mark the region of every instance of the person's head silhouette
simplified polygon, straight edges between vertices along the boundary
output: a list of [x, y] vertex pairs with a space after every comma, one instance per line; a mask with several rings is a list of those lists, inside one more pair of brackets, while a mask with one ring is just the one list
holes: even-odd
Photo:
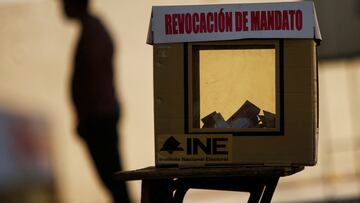
[[75, 19], [81, 19], [88, 14], [88, 8], [89, 0], [62, 0], [63, 2], [63, 9], [65, 14], [68, 18]]

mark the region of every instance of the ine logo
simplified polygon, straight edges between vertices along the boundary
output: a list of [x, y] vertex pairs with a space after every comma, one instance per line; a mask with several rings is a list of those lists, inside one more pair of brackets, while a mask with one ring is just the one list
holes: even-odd
[[160, 150], [161, 151], [166, 151], [171, 154], [175, 151], [183, 151], [185, 150], [181, 147], [179, 147], [180, 143], [178, 140], [177, 140], [172, 136], [166, 140], [164, 144]]
[[202, 153], [206, 154], [207, 155], [228, 155], [229, 153], [228, 138], [224, 137], [219, 138], [217, 137], [207, 137], [206, 139], [202, 139], [194, 137], [190, 137], [185, 140], [186, 144], [186, 150], [185, 150], [181, 147], [181, 143], [172, 136], [171, 135], [164, 143], [160, 151], [165, 151], [169, 153], [169, 154], [173, 154], [176, 151], [186, 151], [186, 155], [198, 155]]

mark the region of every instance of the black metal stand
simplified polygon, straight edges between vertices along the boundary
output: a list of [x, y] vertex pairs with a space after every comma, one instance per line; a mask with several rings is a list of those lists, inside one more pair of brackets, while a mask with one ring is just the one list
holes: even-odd
[[267, 203], [271, 202], [272, 197], [280, 177], [290, 175], [301, 171], [305, 167], [246, 167], [239, 167], [187, 168], [159, 168], [151, 167], [133, 171], [116, 173], [115, 178], [118, 180], [142, 180], [142, 184], [141, 203], [179, 203], [183, 202], [184, 197], [187, 191], [192, 188], [197, 189], [222, 190], [250, 192], [248, 203]]

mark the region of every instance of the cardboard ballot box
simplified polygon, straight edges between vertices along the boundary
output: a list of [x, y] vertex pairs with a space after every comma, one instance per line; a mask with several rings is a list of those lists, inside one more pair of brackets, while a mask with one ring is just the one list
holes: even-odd
[[243, 165], [315, 165], [317, 158], [318, 109], [317, 55], [316, 48], [321, 39], [313, 2], [293, 2], [287, 3], [204, 5], [188, 6], [153, 6], [150, 28], [148, 36], [148, 43], [153, 45], [154, 62], [154, 105], [155, 127], [155, 157], [157, 166], [176, 165], [180, 166]]

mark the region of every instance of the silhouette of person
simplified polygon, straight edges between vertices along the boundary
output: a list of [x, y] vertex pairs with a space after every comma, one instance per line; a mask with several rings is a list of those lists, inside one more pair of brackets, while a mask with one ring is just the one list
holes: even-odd
[[113, 180], [113, 172], [122, 170], [122, 168], [119, 154], [117, 125], [120, 118], [120, 106], [115, 92], [114, 81], [113, 55], [114, 51], [113, 43], [110, 35], [100, 20], [96, 17], [90, 14], [88, 10], [88, 0], [62, 0], [65, 14], [68, 18], [79, 21], [81, 25], [81, 32], [77, 46], [73, 70], [71, 85], [71, 94], [77, 117], [77, 131], [79, 135], [84, 141], [94, 163], [98, 174], [102, 182], [106, 187], [112, 196], [114, 202], [120, 202], [124, 203], [129, 202], [129, 198], [126, 183]]

